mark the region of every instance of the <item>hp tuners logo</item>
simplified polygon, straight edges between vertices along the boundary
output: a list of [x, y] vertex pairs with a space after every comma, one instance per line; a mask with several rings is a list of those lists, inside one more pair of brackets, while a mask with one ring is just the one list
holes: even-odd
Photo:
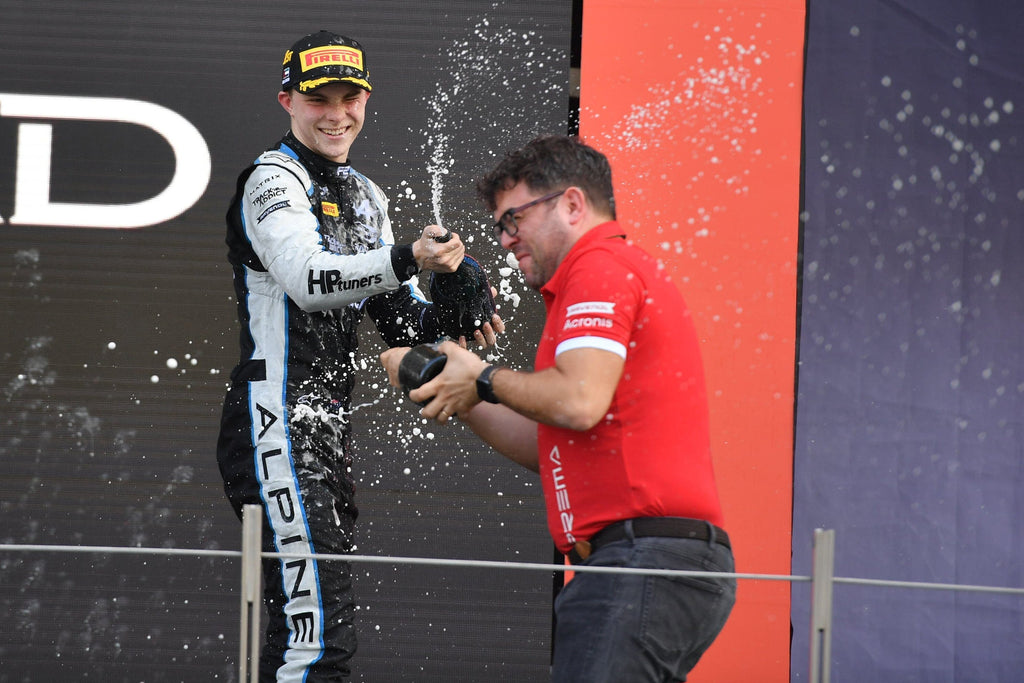
[[7, 220], [10, 224], [102, 228], [138, 228], [167, 221], [186, 211], [202, 196], [210, 180], [211, 162], [208, 146], [194, 126], [178, 114], [156, 104], [131, 99], [45, 95], [0, 94], [0, 116], [37, 120], [65, 120], [119, 122], [144, 126], [158, 133], [171, 147], [175, 160], [175, 171], [169, 184], [159, 194], [143, 201], [127, 204], [94, 204], [50, 202], [50, 189], [53, 127], [51, 123], [23, 122], [18, 125], [14, 212]]

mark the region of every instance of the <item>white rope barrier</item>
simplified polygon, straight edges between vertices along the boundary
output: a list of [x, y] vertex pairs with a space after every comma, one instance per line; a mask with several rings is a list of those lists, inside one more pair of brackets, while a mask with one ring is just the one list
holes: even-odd
[[217, 557], [242, 557], [241, 551], [191, 549], [108, 546], [83, 546], [32, 544], [0, 544], [0, 551], [9, 551], [30, 552], [34, 551], [47, 552], [106, 554], [170, 555], [202, 557], [206, 556]]
[[[344, 561], [352, 563], [424, 565], [463, 568], [515, 569], [554, 572], [586, 572], [654, 575], [658, 576], [723, 577], [740, 579], [801, 582], [809, 582], [812, 577], [785, 575], [746, 573], [734, 573], [604, 567], [597, 567], [502, 561], [464, 560], [460, 559], [347, 554], [272, 553], [260, 552], [259, 558], [300, 559], [314, 559], [320, 561]], [[28, 544], [0, 544], [0, 551], [83, 553], [81, 554], [124, 554], [228, 557], [239, 558], [244, 555], [242, 551], [108, 546], [83, 546]]]
[[[632, 573], [667, 576], [727, 577], [745, 580], [782, 581], [805, 583], [813, 581], [811, 576], [749, 573], [734, 573], [576, 566], [539, 563], [467, 560], [405, 556], [383, 556], [335, 554], [259, 553], [261, 558], [297, 558], [346, 561], [354, 563], [427, 565], [472, 568], [516, 569], [554, 572], [583, 572]], [[55, 552], [89, 554], [123, 554], [242, 558], [242, 551], [180, 548], [162, 548], [111, 546], [88, 546], [29, 544], [0, 544], [0, 552]], [[893, 580], [841, 577], [833, 577], [834, 584], [954, 591], [1024, 595], [1024, 588], [991, 586], [971, 584], [936, 583]]]
[[671, 577], [733, 578], [742, 579], [772, 580], [798, 582], [811, 580], [810, 576], [796, 576], [767, 574], [729, 573], [713, 571], [668, 570], [616, 567], [597, 567], [581, 565], [565, 565], [544, 563], [470, 560], [412, 557], [334, 554], [271, 553], [261, 553], [264, 558], [334, 560], [358, 563], [426, 565], [449, 567], [534, 570], [550, 572], [583, 572], [617, 574], [636, 574]]
[[1019, 595], [1024, 596], [1024, 588], [1015, 588], [965, 584], [931, 583], [873, 579], [835, 577], [833, 581], [838, 584], [904, 588], [919, 589], [928, 589], [944, 591], [957, 591]]
[[206, 549], [28, 544], [0, 544], [0, 552], [48, 552], [94, 554], [119, 554], [238, 558], [242, 558], [239, 669], [241, 683], [257, 679], [260, 638], [260, 608], [261, 559], [309, 559], [355, 563], [402, 565], [423, 565], [457, 568], [648, 575], [670, 577], [734, 578], [738, 580], [781, 581], [794, 583], [811, 582], [812, 592], [810, 683], [829, 683], [833, 590], [835, 584], [985, 593], [1024, 596], [1024, 588], [840, 577], [834, 576], [834, 530], [815, 529], [814, 542], [814, 572], [812, 576], [753, 573], [733, 573], [679, 570], [668, 570], [541, 563], [348, 554], [326, 554], [261, 552], [262, 514], [258, 506], [245, 506], [255, 508], [254, 514], [243, 513], [243, 551]]

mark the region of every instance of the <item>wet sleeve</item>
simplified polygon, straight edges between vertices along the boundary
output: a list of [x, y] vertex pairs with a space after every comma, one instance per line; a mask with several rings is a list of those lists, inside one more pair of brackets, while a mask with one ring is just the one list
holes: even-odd
[[[397, 289], [405, 278], [396, 273], [392, 247], [388, 246], [353, 255], [343, 255], [330, 252], [323, 243], [307, 194], [309, 187], [300, 166], [293, 169], [286, 166], [264, 163], [257, 167], [246, 182], [241, 199], [242, 218], [245, 236], [261, 263], [292, 300], [303, 310], [314, 311], [333, 309], [359, 302], [370, 296]], [[399, 256], [398, 265], [406, 262]]]

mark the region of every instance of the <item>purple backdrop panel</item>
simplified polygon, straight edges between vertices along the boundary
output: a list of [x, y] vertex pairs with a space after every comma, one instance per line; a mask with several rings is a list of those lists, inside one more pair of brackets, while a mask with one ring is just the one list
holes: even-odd
[[[865, 3], [853, 0], [810, 2], [806, 85], [806, 156], [804, 249], [794, 490], [794, 574], [811, 573], [813, 528], [836, 529], [836, 576], [1013, 587], [1024, 585], [1022, 440], [1024, 436], [1024, 271], [1024, 48], [1018, 32], [1024, 24], [1024, 6], [1013, 0], [968, 4], [946, 0]], [[848, 586], [836, 585], [831, 664], [836, 680], [949, 682], [1018, 680], [1024, 668], [1024, 599], [1019, 596]], [[793, 681], [808, 680], [810, 591], [794, 589]]]

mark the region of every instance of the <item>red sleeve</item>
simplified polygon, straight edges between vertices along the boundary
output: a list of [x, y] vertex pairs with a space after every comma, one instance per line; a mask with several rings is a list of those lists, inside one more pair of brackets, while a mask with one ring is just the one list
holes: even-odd
[[641, 279], [625, 261], [602, 249], [586, 251], [575, 262], [558, 296], [557, 307], [552, 313], [559, 317], [560, 324], [554, 332], [555, 354], [575, 348], [600, 348], [612, 351], [625, 358], [637, 313], [643, 302], [644, 287]]

